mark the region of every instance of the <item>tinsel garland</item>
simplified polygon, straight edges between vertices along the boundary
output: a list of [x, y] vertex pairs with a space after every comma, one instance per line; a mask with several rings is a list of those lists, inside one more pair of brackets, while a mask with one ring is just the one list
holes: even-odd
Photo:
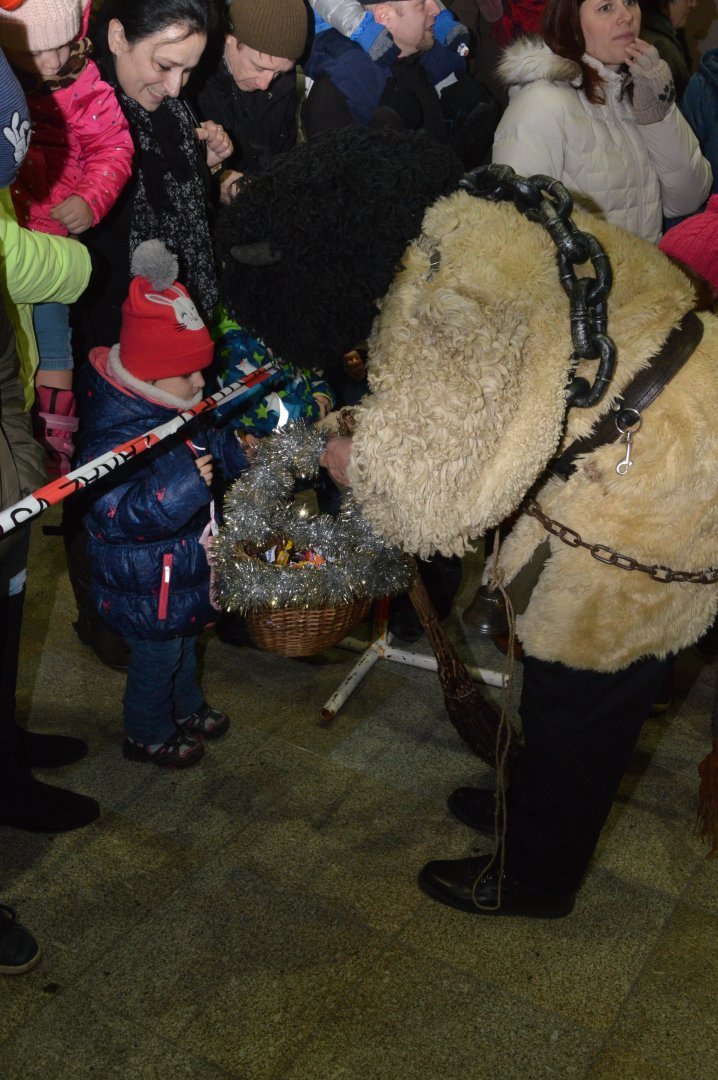
[[[259, 443], [253, 465], [233, 484], [224, 501], [224, 522], [211, 546], [214, 602], [223, 609], [243, 613], [273, 609], [321, 609], [338, 607], [358, 598], [400, 594], [410, 586], [411, 562], [400, 549], [387, 546], [370, 526], [350, 492], [345, 493], [339, 515], [313, 514], [293, 501], [296, 479], [313, 479], [319, 471], [319, 458], [326, 446], [326, 433], [297, 421], [282, 428]], [[322, 567], [280, 567], [263, 559], [262, 553], [279, 540], [292, 539], [297, 550], [311, 548], [321, 553], [327, 561]]]

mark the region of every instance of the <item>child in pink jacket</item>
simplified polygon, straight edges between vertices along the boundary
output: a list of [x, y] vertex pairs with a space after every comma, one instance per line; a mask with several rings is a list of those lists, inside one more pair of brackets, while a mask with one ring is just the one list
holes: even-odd
[[[78, 235], [105, 218], [131, 175], [134, 148], [128, 125], [111, 87], [102, 80], [97, 66], [90, 58], [90, 41], [79, 34], [85, 30], [89, 7], [83, 15], [83, 0], [26, 0], [12, 12], [0, 8], [0, 44], [26, 92], [33, 127], [30, 147], [11, 191], [18, 222], [30, 229], [63, 236]], [[48, 472], [56, 475], [68, 472], [72, 452], [72, 433], [78, 426], [72, 384], [72, 357], [68, 309], [66, 305], [44, 304], [35, 307], [34, 321], [40, 359], [36, 381], [37, 399], [36, 433], [45, 447]]]

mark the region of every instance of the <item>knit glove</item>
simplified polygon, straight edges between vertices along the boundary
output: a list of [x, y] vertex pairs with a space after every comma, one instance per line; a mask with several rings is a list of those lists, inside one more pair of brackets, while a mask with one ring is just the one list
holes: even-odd
[[675, 99], [675, 88], [670, 70], [665, 61], [661, 59], [655, 47], [651, 46], [634, 61], [628, 64], [633, 80], [633, 107], [638, 125], [648, 125], [656, 123], [664, 119]]
[[469, 52], [470, 38], [469, 32], [465, 26], [458, 21], [448, 9], [443, 8], [436, 17], [433, 26], [435, 40], [440, 44], [445, 45], [463, 57], [467, 56]]

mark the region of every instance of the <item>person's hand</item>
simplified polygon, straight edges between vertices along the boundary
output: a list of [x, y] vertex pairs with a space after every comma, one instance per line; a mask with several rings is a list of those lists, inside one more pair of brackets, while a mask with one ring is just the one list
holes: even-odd
[[202, 478], [208, 487], [212, 485], [213, 474], [212, 455], [208, 453], [195, 458], [194, 462]]
[[210, 120], [205, 120], [196, 130], [197, 139], [207, 143], [207, 163], [210, 169], [215, 167], [232, 154], [233, 150], [233, 143], [222, 126]]
[[238, 430], [235, 433], [242, 445], [244, 450], [246, 459], [249, 464], [253, 464], [256, 458], [257, 452], [261, 439], [248, 432]]
[[664, 119], [675, 100], [675, 90], [671, 73], [667, 64], [660, 57], [655, 47], [637, 38], [626, 47], [626, 62], [633, 78], [633, 90], [632, 103], [637, 123], [643, 126], [659, 122]]
[[319, 459], [319, 464], [326, 468], [334, 482], [342, 486], [349, 486], [347, 471], [352, 451], [352, 439], [341, 436], [333, 435], [328, 440], [326, 449]]
[[319, 393], [314, 393], [314, 397], [320, 411], [320, 419], [324, 419], [332, 409], [332, 402], [326, 395]]
[[227, 169], [222, 172], [220, 179], [220, 202], [226, 206], [232, 201], [236, 194], [236, 184], [242, 178], [243, 173], [235, 170]]
[[80, 234], [92, 226], [94, 222], [94, 215], [89, 205], [84, 198], [78, 195], [70, 195], [50, 211], [50, 216], [66, 227], [70, 234]]

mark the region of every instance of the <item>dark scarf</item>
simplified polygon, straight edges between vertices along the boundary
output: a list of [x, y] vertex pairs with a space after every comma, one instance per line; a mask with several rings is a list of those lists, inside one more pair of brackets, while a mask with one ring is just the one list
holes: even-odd
[[70, 54], [67, 61], [54, 76], [42, 77], [18, 70], [17, 74], [22, 86], [30, 94], [49, 94], [65, 88], [75, 82], [85, 69], [92, 52], [92, 46], [88, 37], [72, 42], [70, 46]]
[[179, 259], [179, 280], [187, 287], [206, 323], [210, 320], [218, 296], [216, 276], [207, 213], [206, 191], [203, 180], [204, 163], [200, 156], [200, 146], [195, 134], [195, 125], [187, 107], [181, 100], [166, 97], [156, 111], [148, 111], [117, 87], [120, 104], [130, 125], [138, 152], [129, 241], [130, 258], [138, 245], [145, 240], [160, 238]]

